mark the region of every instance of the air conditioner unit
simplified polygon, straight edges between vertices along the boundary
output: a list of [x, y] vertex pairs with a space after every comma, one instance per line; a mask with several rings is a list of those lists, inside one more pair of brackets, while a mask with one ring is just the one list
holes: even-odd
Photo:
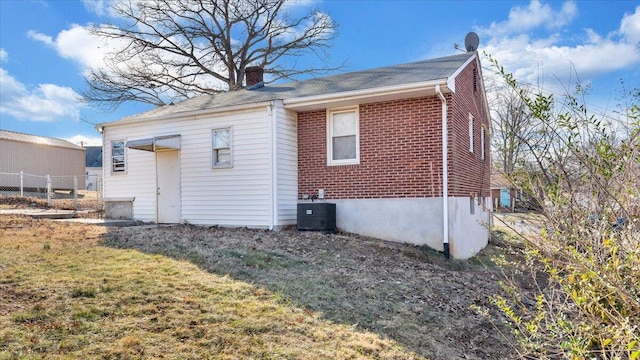
[[297, 229], [300, 231], [322, 231], [326, 233], [336, 233], [336, 204], [332, 203], [318, 202], [312, 202], [310, 203], [299, 203], [297, 207]]

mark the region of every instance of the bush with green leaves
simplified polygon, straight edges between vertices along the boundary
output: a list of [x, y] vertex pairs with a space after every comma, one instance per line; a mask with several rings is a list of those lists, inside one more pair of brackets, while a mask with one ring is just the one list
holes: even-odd
[[522, 235], [527, 247], [526, 255], [527, 267], [535, 274], [537, 290], [532, 293], [520, 291], [515, 282], [505, 281], [505, 295], [493, 297], [493, 302], [505, 315], [518, 342], [517, 347], [522, 358], [617, 359], [640, 359], [640, 90], [625, 91], [621, 111], [611, 116], [595, 116], [584, 103], [589, 89], [579, 84], [561, 101], [540, 91], [532, 94], [529, 89], [525, 89], [490, 56], [491, 61], [509, 88], [519, 94], [529, 114], [536, 119], [535, 137], [521, 139], [525, 145], [526, 153], [508, 176], [514, 185], [541, 205], [542, 224], [537, 235]]

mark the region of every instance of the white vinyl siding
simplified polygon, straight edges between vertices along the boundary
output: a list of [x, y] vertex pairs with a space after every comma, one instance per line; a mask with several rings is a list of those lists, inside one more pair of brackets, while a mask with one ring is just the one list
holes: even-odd
[[[182, 220], [195, 224], [238, 226], [269, 226], [271, 210], [271, 171], [269, 129], [269, 115], [265, 106], [249, 110], [189, 118], [160, 120], [127, 125], [110, 126], [105, 129], [105, 143], [122, 138], [126, 135], [128, 141], [166, 135], [181, 135], [180, 164], [181, 202]], [[105, 180], [105, 197], [134, 197], [134, 218], [145, 221], [155, 221], [156, 207], [156, 169], [155, 152], [127, 149], [127, 177], [108, 174]], [[212, 168], [212, 129], [221, 129], [233, 127], [233, 168]]]
[[[127, 149], [127, 172], [125, 177], [120, 173], [113, 173], [111, 164], [104, 167], [103, 189], [105, 198], [135, 198], [133, 213], [135, 219], [146, 221], [156, 221], [156, 215], [155, 211], [156, 201], [156, 182], [155, 153], [144, 151]], [[103, 159], [111, 159], [113, 155], [112, 141], [119, 141], [124, 140], [126, 145], [127, 136], [131, 135], [131, 139], [136, 139], [147, 138], [144, 132], [136, 128], [128, 128], [116, 129], [106, 128], [103, 134], [104, 138]]]
[[277, 218], [276, 225], [291, 225], [296, 224], [297, 218], [298, 182], [297, 178], [298, 171], [297, 164], [298, 160], [297, 141], [297, 113], [277, 107], [277, 182], [277, 192], [278, 196], [277, 203]]
[[358, 108], [352, 108], [327, 110], [327, 141], [328, 165], [334, 165], [359, 164], [359, 123]]

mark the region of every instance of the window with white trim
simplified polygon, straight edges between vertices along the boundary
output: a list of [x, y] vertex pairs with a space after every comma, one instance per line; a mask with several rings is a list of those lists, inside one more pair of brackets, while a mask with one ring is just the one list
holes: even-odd
[[328, 165], [336, 165], [359, 164], [359, 112], [357, 107], [344, 109], [327, 110], [327, 145]]
[[212, 129], [212, 167], [216, 168], [225, 167], [232, 167], [233, 163], [232, 150], [232, 133], [231, 128]]
[[125, 140], [116, 140], [111, 142], [111, 162], [112, 166], [111, 171], [113, 173], [122, 173], [126, 171], [125, 154]]
[[473, 135], [473, 116], [470, 112], [468, 116], [469, 122], [469, 152], [472, 153], [474, 152]]

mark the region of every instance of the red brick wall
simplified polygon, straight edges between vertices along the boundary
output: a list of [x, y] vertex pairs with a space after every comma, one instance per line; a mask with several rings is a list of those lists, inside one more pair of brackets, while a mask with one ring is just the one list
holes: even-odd
[[298, 113], [298, 181], [299, 196], [316, 193], [320, 187], [324, 189], [328, 199], [411, 197], [431, 197], [441, 195], [441, 101], [436, 97], [431, 97], [360, 105], [359, 109], [360, 149], [360, 165], [327, 166], [326, 131], [326, 110]]
[[[360, 105], [359, 112], [360, 146], [360, 165], [327, 166], [326, 129], [326, 110], [298, 113], [298, 196], [316, 194], [319, 188], [325, 189], [327, 199], [419, 197], [437, 197], [442, 195], [442, 180], [441, 102], [437, 96], [425, 98], [418, 98]], [[456, 94], [447, 95], [449, 125], [449, 196], [489, 196], [489, 144], [488, 122], [481, 93], [481, 81], [477, 82], [478, 90], [473, 90], [473, 63], [461, 73], [456, 83]], [[468, 112], [474, 114], [474, 154], [468, 151]], [[485, 136], [485, 161], [480, 159], [480, 123], [488, 127]]]
[[[477, 89], [474, 91], [474, 68], [478, 65], [473, 61], [458, 77], [456, 81], [456, 92], [449, 97], [449, 195], [463, 197], [474, 196], [490, 196], [490, 177], [489, 120], [487, 116], [486, 102], [483, 98], [482, 80], [477, 80]], [[473, 132], [474, 148], [473, 153], [469, 152], [469, 135], [468, 116], [470, 112], [474, 118]], [[485, 143], [481, 145], [481, 135], [482, 127], [485, 127]], [[485, 160], [481, 159], [481, 146], [485, 147]], [[475, 74], [481, 77], [481, 72], [478, 68]]]

